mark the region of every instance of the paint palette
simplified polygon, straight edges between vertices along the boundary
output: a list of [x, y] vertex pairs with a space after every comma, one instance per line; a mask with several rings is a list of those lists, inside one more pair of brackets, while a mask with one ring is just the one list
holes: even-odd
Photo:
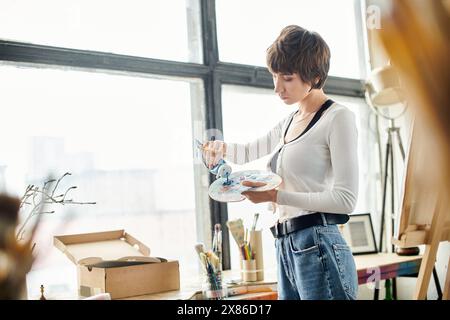
[[[279, 186], [282, 181], [281, 177], [269, 171], [255, 170], [247, 170], [243, 171], [235, 172], [228, 177], [232, 182], [228, 185], [223, 183], [227, 180], [224, 178], [219, 178], [212, 183], [209, 188], [209, 196], [213, 199], [220, 202], [239, 202], [247, 198], [240, 193], [248, 190], [255, 191], [264, 191], [271, 190]], [[255, 182], [263, 182], [267, 184], [260, 187], [252, 187], [244, 186], [240, 183], [245, 180]]]

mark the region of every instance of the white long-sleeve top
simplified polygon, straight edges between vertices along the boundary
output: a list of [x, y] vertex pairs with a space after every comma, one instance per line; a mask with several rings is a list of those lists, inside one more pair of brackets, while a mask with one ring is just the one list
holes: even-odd
[[227, 143], [227, 153], [224, 159], [237, 164], [243, 164], [257, 159], [271, 153], [275, 155], [280, 150], [277, 162], [276, 173], [282, 177], [283, 181], [278, 190], [277, 200], [279, 217], [279, 222], [298, 216], [317, 212], [340, 213], [351, 213], [356, 205], [358, 189], [358, 168], [357, 141], [358, 137], [354, 114], [346, 107], [334, 102], [322, 115], [315, 125], [299, 138], [285, 144], [284, 137], [288, 126], [295, 112], [291, 114], [280, 122], [266, 135], [250, 143], [244, 144]]

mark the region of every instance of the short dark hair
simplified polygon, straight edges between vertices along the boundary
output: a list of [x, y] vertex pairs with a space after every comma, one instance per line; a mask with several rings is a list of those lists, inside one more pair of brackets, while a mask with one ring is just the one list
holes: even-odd
[[[267, 50], [266, 62], [270, 71], [274, 73], [284, 73], [289, 74], [298, 73], [302, 81], [312, 85], [312, 89], [319, 89], [323, 87], [327, 78], [330, 64], [330, 51], [328, 46], [321, 36], [316, 32], [312, 32], [296, 25], [290, 25], [282, 29], [281, 33]], [[318, 82], [314, 82], [316, 78], [319, 78]]]

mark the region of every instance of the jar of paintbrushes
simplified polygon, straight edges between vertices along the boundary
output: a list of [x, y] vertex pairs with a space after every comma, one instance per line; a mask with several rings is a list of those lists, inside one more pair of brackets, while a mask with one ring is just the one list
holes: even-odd
[[223, 283], [222, 278], [221, 262], [219, 258], [216, 253], [211, 250], [206, 251], [203, 244], [197, 244], [195, 248], [198, 254], [201, 263], [202, 269], [202, 293], [204, 299], [213, 300], [221, 300], [227, 296], [227, 292], [226, 287]]
[[256, 229], [256, 225], [259, 215], [257, 212], [254, 217], [253, 224], [250, 230], [244, 228], [243, 220], [239, 219], [227, 222], [227, 225], [239, 249], [240, 257], [240, 262], [242, 278], [242, 282], [247, 282], [260, 281], [264, 279], [263, 272], [263, 265], [262, 246], [261, 231]]
[[240, 247], [241, 251], [241, 261], [242, 265], [241, 269], [242, 273], [242, 278], [243, 282], [250, 282], [257, 281], [256, 260], [250, 244], [247, 239], [244, 244]]

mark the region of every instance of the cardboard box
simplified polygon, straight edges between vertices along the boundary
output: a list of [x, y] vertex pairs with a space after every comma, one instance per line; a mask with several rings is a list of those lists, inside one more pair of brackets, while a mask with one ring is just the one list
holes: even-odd
[[79, 295], [84, 297], [102, 293], [109, 293], [112, 299], [122, 298], [173, 290], [180, 290], [179, 262], [175, 260], [167, 260], [163, 258], [150, 257], [150, 249], [142, 243], [123, 230], [111, 231], [94, 233], [54, 236], [54, 245], [65, 254], [73, 263], [77, 265], [78, 273]]

